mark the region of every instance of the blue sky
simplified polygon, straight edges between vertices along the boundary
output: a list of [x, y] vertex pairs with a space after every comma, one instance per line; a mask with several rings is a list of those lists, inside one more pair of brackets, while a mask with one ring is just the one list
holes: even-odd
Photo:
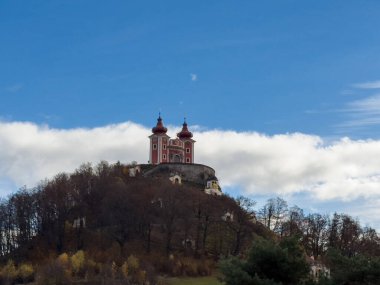
[[[342, 128], [341, 124], [348, 120], [349, 114], [342, 111], [349, 102], [363, 98], [368, 93], [352, 88], [355, 84], [379, 79], [380, 59], [379, 13], [380, 1], [239, 1], [154, 1], [109, 1], [95, 4], [91, 1], [15, 1], [0, 2], [0, 76], [1, 116], [8, 120], [24, 120], [48, 124], [55, 127], [68, 128], [80, 126], [89, 127], [131, 120], [147, 125], [154, 123], [152, 119], [160, 109], [167, 121], [176, 124], [186, 115], [191, 123], [212, 128], [243, 130], [255, 130], [271, 134], [296, 131], [319, 134], [324, 136], [347, 135], [357, 137], [370, 137], [376, 133], [377, 127], [356, 129]], [[192, 82], [190, 74], [196, 74], [197, 80]]]
[[[352, 158], [353, 168], [337, 173], [345, 182], [341, 184], [324, 173], [319, 177], [301, 176], [304, 182], [301, 186], [293, 181], [283, 180], [286, 185], [280, 192], [273, 190], [273, 184], [263, 180], [255, 184], [246, 177], [241, 177], [244, 183], [229, 175], [228, 169], [221, 169], [222, 177], [231, 193], [251, 189], [249, 193], [263, 194], [260, 189], [269, 189], [264, 195], [288, 194], [292, 186], [296, 187], [292, 194], [301, 192], [293, 201], [310, 201], [310, 189], [319, 189], [321, 201], [313, 209], [349, 209], [353, 204], [360, 205], [366, 201], [376, 201], [373, 210], [380, 205], [380, 196], [374, 189], [369, 195], [367, 190], [380, 186], [380, 164], [365, 162], [377, 155], [380, 126], [380, 1], [355, 1], [139, 1], [33, 1], [5, 0], [0, 2], [0, 120], [0, 144], [4, 166], [0, 165], [0, 187], [7, 189], [44, 178], [44, 167], [31, 178], [17, 180], [13, 163], [26, 150], [32, 167], [42, 162], [33, 160], [35, 156], [51, 157], [30, 146], [30, 128], [45, 138], [47, 126], [51, 135], [80, 128], [90, 130], [115, 124], [118, 130], [128, 121], [140, 124], [141, 129], [154, 126], [157, 113], [161, 110], [166, 124], [179, 125], [186, 115], [189, 124], [200, 126], [209, 136], [220, 135], [206, 130], [235, 131], [238, 138], [245, 139], [244, 132], [264, 134], [274, 147], [278, 147], [276, 135], [298, 133], [307, 134], [308, 138], [286, 137], [291, 141], [313, 151], [318, 157], [321, 145], [327, 160], [315, 162], [315, 169], [323, 165], [336, 169], [327, 154], [332, 149], [342, 170], [348, 158]], [[327, 189], [337, 189], [340, 185], [362, 194], [350, 201], [345, 195], [330, 197]], [[252, 177], [259, 180], [261, 172], [266, 171], [275, 177], [279, 172], [268, 165], [267, 169], [252, 173]], [[202, 152], [199, 158], [223, 168], [223, 164]], [[94, 159], [116, 158], [99, 153], [94, 154]], [[369, 219], [373, 211], [363, 218], [380, 226], [380, 222]], [[332, 188], [318, 188], [328, 180]], [[261, 137], [251, 136], [252, 141], [267, 141]], [[301, 171], [296, 171], [286, 175], [296, 178]], [[131, 152], [131, 160], [142, 158]], [[62, 170], [69, 170], [72, 164], [66, 163]], [[256, 150], [267, 151], [261, 143]], [[358, 170], [368, 166], [368, 172], [362, 173]], [[23, 145], [22, 149], [12, 149], [16, 145]], [[271, 159], [284, 159], [280, 154]], [[12, 135], [21, 141], [11, 141]], [[253, 149], [252, 157], [258, 159]], [[229, 147], [241, 147], [238, 143]], [[347, 143], [345, 136], [353, 142]], [[340, 157], [342, 147], [345, 154]]]

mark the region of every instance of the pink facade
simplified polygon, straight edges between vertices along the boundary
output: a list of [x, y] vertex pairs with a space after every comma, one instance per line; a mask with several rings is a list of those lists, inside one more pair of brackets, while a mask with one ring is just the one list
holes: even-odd
[[172, 139], [167, 135], [167, 128], [164, 127], [161, 116], [158, 117], [156, 126], [152, 128], [152, 134], [153, 135], [149, 136], [150, 140], [150, 156], [149, 160], [150, 164], [171, 163], [194, 163], [194, 144], [195, 142], [192, 138], [193, 135], [188, 129], [186, 121], [183, 124], [182, 130], [178, 133], [176, 138]]

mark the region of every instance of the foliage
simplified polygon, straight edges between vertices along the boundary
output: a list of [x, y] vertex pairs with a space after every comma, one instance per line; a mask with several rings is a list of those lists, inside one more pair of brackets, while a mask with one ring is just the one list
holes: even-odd
[[286, 238], [278, 244], [269, 240], [257, 239], [249, 252], [247, 260], [240, 260], [236, 258], [227, 259], [220, 263], [220, 268], [225, 277], [226, 285], [245, 284], [299, 284], [301, 280], [307, 277], [309, 272], [309, 268], [306, 262], [304, 252], [295, 238]]
[[[248, 250], [255, 235], [269, 239], [282, 240], [261, 256], [255, 256], [255, 260], [267, 260], [275, 269], [270, 274], [282, 274], [291, 268], [302, 270], [303, 255], [297, 245], [288, 242], [286, 237], [292, 237], [300, 242], [307, 255], [327, 264], [331, 269], [334, 280], [345, 282], [378, 282], [378, 258], [380, 254], [380, 238], [375, 229], [360, 226], [359, 222], [348, 215], [336, 213], [332, 216], [315, 213], [306, 215], [298, 206], [289, 207], [282, 198], [272, 198], [260, 209], [254, 209], [254, 201], [246, 197], [231, 198], [227, 195], [217, 197], [205, 194], [198, 185], [174, 185], [166, 178], [129, 177], [126, 166], [118, 163], [112, 165], [102, 160], [98, 165], [84, 164], [71, 174], [61, 173], [31, 189], [23, 188], [8, 198], [0, 200], [0, 258], [4, 261], [14, 259], [18, 266], [11, 262], [2, 266], [0, 273], [2, 280], [21, 282], [29, 269], [22, 264], [33, 264], [38, 280], [54, 280], [55, 276], [48, 271], [56, 272], [56, 277], [61, 280], [92, 278], [100, 275], [122, 279], [126, 282], [138, 277], [141, 281], [144, 271], [147, 280], [158, 273], [174, 276], [209, 276], [214, 268], [213, 260], [217, 260], [220, 256], [248, 256], [242, 264], [250, 262], [256, 266], [252, 273], [234, 259], [223, 261], [221, 265], [231, 262], [230, 277], [248, 274], [247, 283], [280, 282], [273, 277], [271, 282], [263, 272], [268, 272], [248, 257], [257, 253]], [[253, 247], [257, 252], [268, 247], [269, 242], [257, 241]], [[291, 267], [281, 268], [284, 263]], [[300, 252], [296, 257], [292, 252]], [[75, 253], [71, 257], [66, 253]], [[335, 249], [340, 254], [333, 254]], [[73, 223], [79, 220], [83, 223]]]
[[11, 283], [12, 281], [16, 279], [17, 275], [17, 270], [13, 260], [8, 260], [7, 264], [3, 267], [0, 273], [1, 279], [4, 280], [5, 284]]
[[129, 272], [128, 263], [126, 262], [124, 262], [121, 267], [121, 272], [124, 279], [125, 277], [125, 280], [128, 276]]
[[335, 249], [330, 249], [326, 257], [327, 261], [331, 269], [332, 278], [336, 284], [369, 284], [367, 285], [376, 284], [380, 284], [380, 257], [370, 257], [362, 255], [357, 255], [353, 257], [348, 257], [343, 255], [342, 253]]
[[74, 274], [78, 274], [82, 272], [84, 268], [85, 262], [85, 255], [83, 250], [79, 250], [70, 258], [72, 269]]
[[137, 273], [137, 272], [139, 268], [139, 262], [138, 257], [137, 259], [134, 255], [130, 255], [127, 260], [128, 269], [130, 273], [130, 274], [134, 274]]
[[34, 269], [32, 265], [23, 263], [24, 264], [19, 265], [18, 270], [18, 275], [24, 283], [25, 282], [29, 282], [33, 280], [34, 278]]
[[67, 253], [63, 253], [59, 255], [57, 259], [58, 261], [63, 267], [68, 268], [70, 264], [70, 258], [68, 254]]

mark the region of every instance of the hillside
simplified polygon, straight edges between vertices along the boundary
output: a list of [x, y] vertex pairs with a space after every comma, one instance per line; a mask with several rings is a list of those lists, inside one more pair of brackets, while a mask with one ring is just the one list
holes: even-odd
[[[131, 172], [137, 165], [110, 164], [103, 162], [93, 167], [89, 164], [84, 164], [71, 174], [61, 173], [31, 189], [23, 188], [0, 203], [0, 284], [24, 283], [34, 281], [38, 284], [164, 284], [172, 282], [193, 282], [180, 277], [212, 276], [218, 268], [224, 273], [226, 285], [243, 284], [247, 282], [268, 282], [274, 278], [284, 284], [296, 284], [287, 273], [296, 259], [303, 273], [295, 276], [302, 276], [301, 284], [352, 284], [378, 284], [380, 277], [380, 238], [375, 229], [360, 226], [359, 222], [348, 215], [335, 213], [332, 217], [316, 213], [304, 214], [303, 210], [295, 206], [289, 208], [286, 202], [280, 198], [269, 199], [261, 209], [254, 210], [255, 202], [245, 197], [232, 198], [227, 195], [206, 194], [203, 183], [217, 180], [212, 169], [202, 165], [185, 167], [188, 172], [181, 181], [171, 179], [179, 174], [176, 170], [184, 168], [183, 164], [155, 167], [142, 165], [140, 171]], [[177, 276], [181, 279], [169, 279], [163, 276]], [[323, 276], [329, 276], [328, 283], [323, 283]], [[204, 167], [209, 173], [201, 174]], [[211, 277], [202, 280], [217, 280]], [[285, 280], [280, 276], [289, 276]]]
[[90, 164], [84, 164], [71, 174], [62, 173], [32, 189], [22, 189], [7, 200], [2, 202], [0, 207], [1, 249], [1, 258], [4, 264], [7, 260], [12, 260], [17, 264], [28, 263], [44, 266], [46, 262], [64, 254], [72, 258], [79, 252], [85, 254], [85, 259], [91, 261], [87, 269], [83, 268], [73, 275], [77, 277], [106, 275], [113, 265], [119, 268], [131, 257], [138, 260], [140, 270], [144, 271], [148, 278], [154, 278], [158, 274], [198, 276], [210, 274], [215, 268], [215, 262], [220, 256], [237, 255], [245, 251], [250, 245], [253, 234], [267, 236], [271, 234], [263, 225], [254, 223], [253, 202], [248, 199], [235, 200], [225, 195], [219, 196], [207, 195], [196, 185], [190, 183], [174, 184], [168, 179], [163, 177], [148, 177], [138, 174], [134, 177], [129, 176], [128, 166], [120, 164], [110, 165], [103, 161], [93, 168]]

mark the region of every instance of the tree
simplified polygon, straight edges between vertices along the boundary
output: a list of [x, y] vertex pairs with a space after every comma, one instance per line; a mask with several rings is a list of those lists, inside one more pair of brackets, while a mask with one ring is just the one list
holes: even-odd
[[328, 217], [320, 214], [309, 214], [305, 220], [305, 230], [304, 234], [303, 241], [304, 246], [308, 253], [316, 258], [324, 253], [326, 246], [328, 242]]
[[302, 209], [297, 206], [294, 206], [289, 209], [288, 213], [288, 217], [286, 221], [282, 224], [281, 229], [281, 236], [296, 236], [300, 238], [301, 238], [303, 234], [304, 220], [305, 219], [304, 214]]
[[328, 241], [329, 247], [337, 249], [343, 254], [347, 256], [351, 257], [355, 255], [360, 252], [361, 244], [361, 236], [363, 239], [363, 231], [360, 226], [358, 221], [347, 215], [343, 214], [339, 215], [335, 213], [330, 224], [328, 232]]
[[[177, 185], [173, 185], [168, 182], [162, 184], [158, 190], [162, 204], [162, 209], [160, 216], [160, 222], [162, 225], [165, 232], [165, 250], [168, 255], [172, 250], [173, 244], [173, 240], [175, 235], [180, 229], [180, 222], [183, 218], [186, 213], [191, 213], [191, 206], [186, 203], [189, 201], [185, 195], [186, 193], [182, 187]], [[189, 208], [185, 207], [189, 206]]]
[[363, 255], [357, 255], [353, 257], [345, 256], [339, 252], [339, 250], [331, 248], [327, 253], [326, 260], [327, 258], [327, 263], [331, 270], [331, 274], [334, 284], [348, 284], [357, 285], [362, 284], [373, 285], [380, 284], [380, 257], [367, 257]]
[[287, 202], [278, 196], [277, 198], [272, 198], [267, 201], [267, 202], [259, 212], [259, 218], [262, 223], [268, 228], [278, 233], [281, 231], [281, 226], [284, 221], [285, 220], [288, 209]]
[[298, 241], [294, 238], [284, 238], [279, 244], [272, 241], [258, 238], [248, 253], [248, 258], [244, 260], [231, 259], [225, 260], [220, 263], [220, 270], [225, 276], [224, 280], [227, 285], [248, 284], [290, 284], [294, 285], [299, 283], [308, 276], [309, 268], [305, 258], [304, 252]]
[[253, 221], [255, 217], [255, 213], [253, 209], [255, 202], [251, 199], [243, 196], [239, 196], [231, 202], [233, 202], [232, 210], [233, 214], [233, 219], [226, 220], [227, 225], [228, 225], [234, 234], [235, 238], [234, 239], [234, 247], [232, 251], [233, 255], [239, 255], [244, 239], [252, 233], [252, 229]]
[[43, 188], [43, 190], [36, 194], [37, 196], [37, 211], [41, 221], [39, 227], [39, 233], [44, 236], [46, 236], [46, 241], [54, 244], [58, 252], [61, 252], [64, 246], [65, 228], [65, 223], [74, 204], [71, 182], [68, 175], [64, 173], [57, 174], [53, 180], [48, 182]]

